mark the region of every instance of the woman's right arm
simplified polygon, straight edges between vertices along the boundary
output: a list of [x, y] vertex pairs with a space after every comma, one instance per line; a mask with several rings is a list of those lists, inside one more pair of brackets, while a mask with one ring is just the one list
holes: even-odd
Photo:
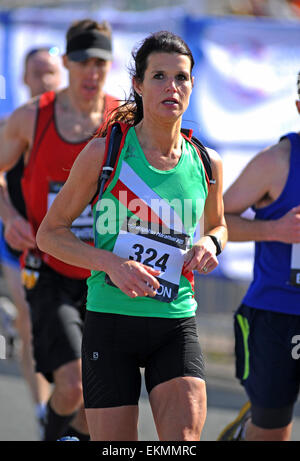
[[99, 263], [97, 251], [89, 245], [79, 240], [71, 231], [71, 226], [73, 222], [83, 211], [88, 205], [96, 191], [98, 178], [104, 153], [103, 139], [97, 138], [93, 140], [84, 148], [75, 161], [66, 182], [56, 197], [43, 220], [40, 226], [36, 237], [38, 247], [43, 251], [69, 264], [93, 270], [103, 270]]
[[69, 264], [91, 270], [102, 271], [108, 273], [112, 281], [126, 294], [131, 297], [149, 295], [154, 297], [155, 291], [151, 286], [158, 289], [159, 285], [155, 277], [159, 273], [150, 268], [134, 261], [127, 261], [106, 250], [96, 248], [83, 242], [76, 237], [71, 230], [72, 223], [83, 211], [90, 202], [97, 190], [100, 169], [103, 162], [105, 146], [105, 138], [96, 138], [91, 141], [78, 156], [74, 163], [67, 180], [53, 202], [39, 228], [37, 235], [37, 245], [43, 251]]

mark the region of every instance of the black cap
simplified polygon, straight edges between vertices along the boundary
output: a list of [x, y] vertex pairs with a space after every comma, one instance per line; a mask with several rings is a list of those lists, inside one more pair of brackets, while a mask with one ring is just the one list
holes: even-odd
[[112, 60], [112, 43], [111, 39], [99, 31], [94, 30], [92, 31], [88, 30], [71, 38], [67, 44], [67, 48], [66, 53], [69, 59], [73, 61], [79, 62], [84, 61], [90, 58], [99, 58], [105, 60]]

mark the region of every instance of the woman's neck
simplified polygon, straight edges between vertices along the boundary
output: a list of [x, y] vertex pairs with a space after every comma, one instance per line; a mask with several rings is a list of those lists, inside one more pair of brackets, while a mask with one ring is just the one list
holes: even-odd
[[182, 140], [180, 132], [181, 128], [181, 119], [175, 124], [164, 124], [166, 125], [159, 124], [143, 119], [135, 128], [138, 139], [143, 150], [155, 153], [160, 156], [166, 156], [166, 157], [182, 153], [181, 152], [181, 144]]
[[180, 134], [180, 124], [173, 125], [168, 128], [166, 127], [160, 127], [157, 130], [157, 124], [153, 125], [142, 120], [135, 128], [136, 134], [147, 161], [154, 167], [161, 170], [169, 170], [175, 167], [179, 161], [182, 151], [182, 138]]

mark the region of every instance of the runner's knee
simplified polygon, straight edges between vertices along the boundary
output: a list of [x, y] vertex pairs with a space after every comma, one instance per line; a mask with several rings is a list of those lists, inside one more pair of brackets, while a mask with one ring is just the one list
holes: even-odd
[[251, 406], [251, 415], [252, 423], [256, 426], [263, 429], [279, 429], [284, 428], [288, 426], [292, 420], [293, 416], [293, 404], [278, 408], [264, 408], [254, 405]]
[[61, 396], [64, 401], [65, 405], [71, 406], [79, 404], [82, 400], [82, 383], [80, 373], [76, 373], [76, 368], [74, 371], [74, 367], [71, 368], [67, 365], [64, 369], [59, 371], [55, 378], [55, 386], [57, 394]]
[[64, 405], [70, 407], [77, 406], [81, 403], [82, 399], [82, 387], [80, 382], [70, 382], [68, 383], [67, 383], [63, 386], [58, 387], [57, 391], [58, 391], [60, 395], [64, 402]]

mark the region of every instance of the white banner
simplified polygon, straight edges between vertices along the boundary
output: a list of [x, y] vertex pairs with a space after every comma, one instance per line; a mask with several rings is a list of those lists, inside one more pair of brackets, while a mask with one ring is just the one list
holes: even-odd
[[195, 75], [195, 84], [192, 101], [193, 105], [193, 117], [197, 120], [199, 132], [213, 145], [267, 145], [274, 142], [282, 133], [299, 129], [299, 116], [295, 108], [297, 75], [300, 68], [300, 27], [298, 23], [285, 23], [272, 20], [241, 19], [217, 19], [197, 21], [187, 20], [188, 37], [191, 42], [196, 62]]
[[[131, 60], [131, 53], [133, 48], [150, 33], [167, 28], [176, 33], [181, 33], [182, 15], [181, 9], [175, 8], [153, 10], [150, 14], [143, 12], [132, 13], [101, 9], [96, 11], [55, 9], [23, 9], [13, 12], [4, 26], [9, 30], [8, 43], [1, 39], [1, 27], [0, 31], [0, 54], [9, 55], [9, 64], [3, 72], [10, 89], [11, 99], [8, 103], [11, 111], [22, 103], [28, 100], [29, 95], [27, 87], [23, 84], [24, 58], [29, 50], [38, 46], [46, 46], [57, 47], [59, 55], [64, 55], [66, 44], [65, 34], [72, 21], [90, 18], [100, 22], [104, 20], [108, 21], [112, 27], [113, 39], [113, 49], [114, 59], [111, 71], [104, 90], [114, 96], [124, 99], [128, 94], [131, 83], [128, 70]], [[62, 66], [63, 76], [63, 87], [68, 84], [67, 73]], [[1, 106], [0, 102], [0, 118], [1, 116]]]
[[[297, 96], [297, 75], [300, 70], [300, 23], [282, 22], [270, 19], [216, 18], [198, 19], [186, 18], [185, 28], [187, 40], [193, 52], [195, 60], [195, 83], [190, 106], [185, 116], [186, 124], [192, 126], [196, 135], [207, 145], [215, 149], [222, 157], [224, 169], [224, 192], [239, 174], [248, 161], [262, 149], [278, 141], [281, 136], [291, 131], [299, 131], [300, 124], [299, 115], [295, 106]], [[246, 280], [252, 280], [254, 242], [229, 242], [219, 259], [220, 265], [217, 273], [230, 278]], [[246, 210], [245, 217], [252, 219], [255, 214], [250, 210]]]

